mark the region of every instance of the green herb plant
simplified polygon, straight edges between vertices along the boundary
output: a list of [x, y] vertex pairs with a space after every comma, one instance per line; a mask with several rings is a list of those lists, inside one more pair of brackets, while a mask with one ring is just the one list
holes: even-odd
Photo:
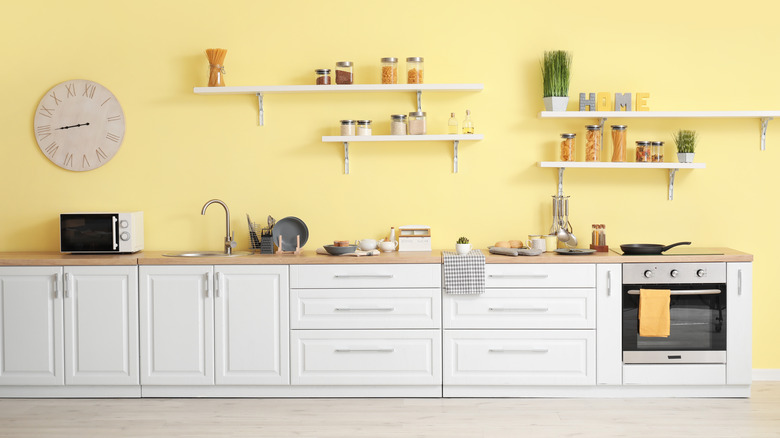
[[695, 153], [696, 146], [697, 140], [697, 135], [696, 131], [690, 130], [681, 130], [673, 134], [674, 141], [676, 145], [678, 153]]
[[564, 97], [568, 96], [572, 59], [572, 53], [560, 49], [555, 51], [545, 51], [543, 60], [541, 62], [541, 68], [543, 80], [543, 97]]
[[469, 243], [469, 239], [465, 237], [460, 237], [457, 241], [456, 243], [459, 244], [467, 244]]

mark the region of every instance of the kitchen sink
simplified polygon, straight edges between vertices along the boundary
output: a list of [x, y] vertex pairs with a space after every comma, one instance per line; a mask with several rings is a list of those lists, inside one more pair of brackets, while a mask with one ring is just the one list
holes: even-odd
[[227, 254], [223, 252], [211, 251], [185, 251], [187, 252], [164, 253], [163, 256], [170, 257], [233, 257], [251, 255], [253, 252], [245, 251], [233, 251], [232, 254]]

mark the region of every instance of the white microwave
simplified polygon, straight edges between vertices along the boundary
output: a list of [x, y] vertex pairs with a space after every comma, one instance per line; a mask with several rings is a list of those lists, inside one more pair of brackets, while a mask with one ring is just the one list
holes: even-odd
[[132, 253], [143, 250], [144, 246], [143, 212], [85, 212], [60, 214], [60, 251], [64, 253]]

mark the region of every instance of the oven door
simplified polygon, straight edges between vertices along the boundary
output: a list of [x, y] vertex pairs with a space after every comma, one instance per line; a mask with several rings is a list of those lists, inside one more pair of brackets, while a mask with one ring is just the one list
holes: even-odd
[[60, 224], [61, 252], [74, 253], [114, 253], [119, 252], [118, 230], [118, 214], [112, 213], [74, 213], [74, 214], [60, 214]]
[[[726, 304], [726, 284], [646, 284], [640, 285], [624, 284], [622, 290], [622, 338], [624, 363], [726, 363], [726, 335], [727, 331]], [[639, 289], [671, 289], [670, 306], [670, 337], [644, 337], [639, 335], [638, 311], [640, 295]]]

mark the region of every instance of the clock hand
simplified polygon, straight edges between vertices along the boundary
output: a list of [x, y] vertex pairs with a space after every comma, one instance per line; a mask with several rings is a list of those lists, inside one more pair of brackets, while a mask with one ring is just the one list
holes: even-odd
[[75, 128], [83, 126], [87, 126], [91, 123], [88, 122], [86, 123], [73, 125], [65, 126], [57, 128], [56, 129], [60, 130], [64, 129]]

